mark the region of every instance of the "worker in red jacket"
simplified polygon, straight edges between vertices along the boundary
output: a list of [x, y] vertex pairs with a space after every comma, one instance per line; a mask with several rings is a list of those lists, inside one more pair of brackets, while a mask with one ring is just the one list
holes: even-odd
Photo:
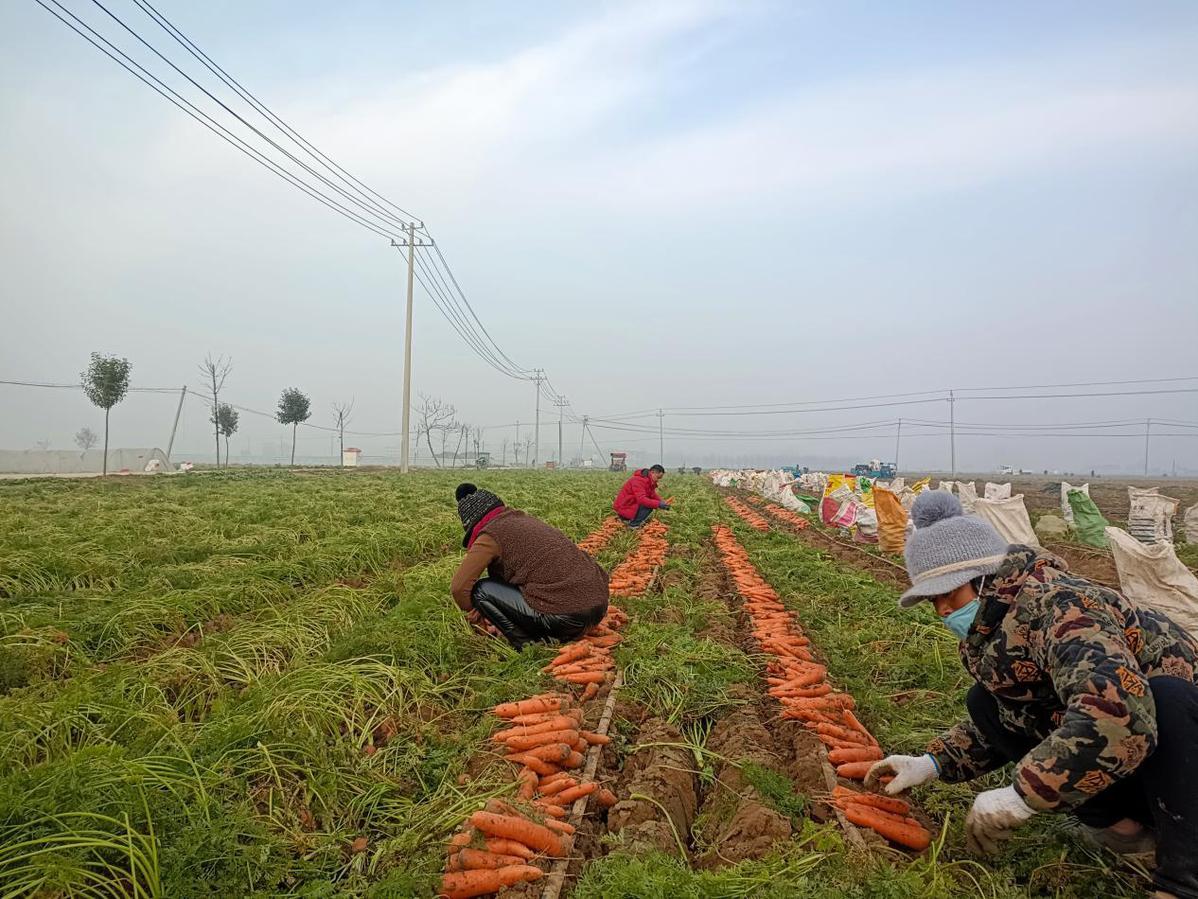
[[638, 528], [646, 522], [654, 509], [669, 510], [669, 504], [657, 495], [656, 487], [665, 474], [665, 468], [658, 463], [647, 469], [639, 469], [625, 482], [613, 503], [613, 509], [622, 520], [631, 528]]

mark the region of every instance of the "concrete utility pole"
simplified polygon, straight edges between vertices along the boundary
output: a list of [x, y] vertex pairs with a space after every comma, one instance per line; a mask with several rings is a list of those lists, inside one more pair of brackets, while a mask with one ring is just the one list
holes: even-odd
[[954, 392], [950, 389], [949, 394], [950, 418], [950, 443], [951, 473], [955, 476], [956, 472], [955, 449], [955, 397]]
[[579, 458], [580, 466], [582, 462], [582, 454], [584, 450], [584, 443], [587, 431], [589, 417], [584, 415], [582, 422], [582, 427], [580, 431], [580, 439]]
[[168, 447], [166, 453], [167, 461], [170, 462], [171, 458], [171, 453], [175, 439], [181, 412], [187, 393], [187, 388], [185, 385], [182, 389], [168, 443]]
[[558, 460], [558, 464], [564, 467], [563, 442], [563, 433], [564, 411], [565, 406], [568, 405], [568, 400], [564, 397], [558, 397], [554, 400], [554, 404], [559, 408]]
[[514, 463], [516, 467], [519, 467], [520, 461], [519, 452], [520, 454], [520, 422], [517, 420], [515, 424], [514, 458]]
[[1146, 419], [1145, 442], [1144, 469], [1144, 476], [1147, 477], [1149, 470], [1149, 453], [1152, 418]]
[[532, 455], [532, 466], [535, 470], [539, 462], [539, 454], [540, 442], [539, 438], [541, 385], [545, 379], [542, 369], [534, 369], [534, 375], [533, 379], [536, 385], [536, 400], [535, 443]]
[[901, 439], [901, 430], [902, 420], [900, 416], [897, 423], [896, 440], [896, 446], [894, 458], [894, 464], [897, 474]]
[[658, 464], [664, 465], [664, 432], [663, 428], [664, 412], [660, 407], [656, 415], [659, 419], [659, 455]]
[[412, 330], [413, 318], [415, 248], [431, 246], [431, 242], [416, 239], [416, 222], [408, 222], [407, 237], [401, 242], [392, 241], [391, 245], [398, 248], [407, 247], [407, 263], [408, 265], [403, 390], [402, 425], [400, 468], [402, 473], [409, 472], [410, 435], [411, 377]]

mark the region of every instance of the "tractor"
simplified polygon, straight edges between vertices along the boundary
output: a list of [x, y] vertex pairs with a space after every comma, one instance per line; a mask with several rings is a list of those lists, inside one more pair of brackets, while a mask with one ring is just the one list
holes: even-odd
[[610, 455], [611, 460], [609, 470], [615, 472], [622, 472], [627, 470], [627, 453], [623, 452], [612, 452]]

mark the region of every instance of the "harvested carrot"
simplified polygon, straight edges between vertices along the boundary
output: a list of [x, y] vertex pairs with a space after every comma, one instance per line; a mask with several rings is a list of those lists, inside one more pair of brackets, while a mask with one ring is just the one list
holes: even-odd
[[546, 762], [539, 758], [526, 754], [508, 755], [507, 760], [516, 764], [529, 768], [539, 775], [545, 776], [556, 773], [561, 769], [558, 765]]
[[931, 835], [921, 824], [910, 818], [902, 819], [875, 808], [849, 802], [844, 809], [844, 816], [854, 824], [872, 829], [891, 841], [916, 851], [922, 851], [930, 845]]
[[561, 763], [562, 768], [570, 770], [580, 768], [585, 764], [585, 757], [579, 752], [573, 751], [566, 760]]
[[514, 840], [532, 848], [552, 856], [560, 856], [562, 852], [561, 842], [557, 835], [550, 829], [517, 816], [501, 815], [483, 811], [472, 814], [469, 819], [470, 823], [481, 832], [490, 836]]
[[447, 845], [447, 850], [450, 855], [455, 854], [463, 848], [469, 845], [473, 838], [473, 834], [471, 830], [463, 830], [454, 835], [449, 841]]
[[576, 730], [578, 726], [577, 721], [574, 717], [565, 715], [556, 715], [538, 724], [509, 728], [492, 734], [491, 739], [496, 742], [507, 742], [516, 737], [529, 736], [555, 730]]
[[496, 869], [516, 865], [521, 865], [526, 860], [518, 856], [497, 854], [489, 851], [470, 848], [461, 849], [456, 858], [456, 863], [461, 870], [475, 870]]
[[590, 745], [607, 745], [611, 743], [611, 737], [588, 731], [580, 731], [580, 736]]
[[525, 726], [540, 724], [558, 717], [566, 717], [575, 718], [581, 721], [582, 711], [578, 709], [571, 709], [569, 710], [555, 710], [551, 712], [544, 712], [517, 716], [508, 720], [512, 725]]
[[561, 765], [573, 754], [572, 743], [556, 742], [536, 746], [521, 754], [523, 758], [535, 758], [550, 764]]
[[533, 804], [541, 812], [553, 818], [563, 818], [567, 815], [565, 810], [561, 805], [552, 804], [546, 801], [538, 801]]
[[854, 780], [864, 780], [865, 776], [869, 769], [875, 763], [872, 761], [865, 761], [863, 762], [850, 762], [839, 765], [835, 770], [838, 776]]
[[567, 805], [582, 797], [587, 796], [594, 792], [599, 786], [593, 782], [587, 782], [559, 793], [556, 798], [560, 800], [563, 805]]
[[511, 752], [524, 752], [555, 743], [572, 745], [579, 737], [579, 733], [576, 729], [548, 731], [530, 735], [515, 736], [508, 739], [505, 743]]
[[583, 672], [579, 673], [563, 675], [561, 679], [569, 683], [581, 685], [594, 684], [599, 684], [604, 682], [608, 676], [605, 672]]
[[513, 718], [524, 715], [560, 711], [564, 706], [564, 701], [560, 699], [538, 698], [514, 702], [504, 703], [496, 706], [493, 711], [499, 718]]
[[513, 840], [495, 837], [484, 840], [487, 851], [500, 855], [507, 855], [516, 856], [525, 860], [533, 859], [536, 854], [534, 850], [520, 842]]
[[540, 785], [539, 792], [542, 797], [549, 797], [578, 785], [574, 778], [567, 776], [552, 783]]
[[850, 802], [870, 806], [903, 817], [909, 816], [910, 806], [906, 801], [897, 798], [868, 793], [862, 793], [847, 789], [838, 785], [833, 792], [833, 798], [838, 804]]
[[595, 683], [590, 683], [585, 688], [582, 695], [582, 700], [587, 701], [597, 696], [599, 689], [599, 684]]
[[597, 791], [596, 796], [596, 800], [603, 808], [609, 808], [615, 805], [618, 800], [617, 796], [610, 789], [604, 788]]
[[853, 762], [866, 762], [879, 760], [884, 757], [882, 751], [876, 747], [863, 747], [850, 749], [835, 749], [828, 753], [829, 760], [834, 766]]
[[455, 872], [444, 875], [440, 887], [440, 895], [447, 899], [469, 899], [497, 892], [505, 887], [514, 885], [521, 882], [535, 881], [541, 878], [544, 872], [535, 866], [521, 865], [513, 865], [495, 870], [469, 871]]
[[574, 777], [567, 772], [559, 772], [552, 775], [542, 778], [540, 784], [542, 788], [561, 780], [566, 780], [572, 783], [575, 782]]
[[533, 796], [538, 786], [539, 778], [537, 774], [531, 768], [525, 767], [517, 774], [517, 779], [520, 784], [518, 794], [519, 798], [527, 800]]
[[551, 831], [555, 831], [562, 834], [571, 835], [575, 834], [575, 828], [567, 822], [550, 818], [545, 820], [544, 826]]
[[817, 723], [814, 729], [817, 734], [824, 736], [830, 736], [843, 741], [856, 743], [859, 745], [868, 745], [868, 740], [866, 736], [857, 731], [836, 725]]

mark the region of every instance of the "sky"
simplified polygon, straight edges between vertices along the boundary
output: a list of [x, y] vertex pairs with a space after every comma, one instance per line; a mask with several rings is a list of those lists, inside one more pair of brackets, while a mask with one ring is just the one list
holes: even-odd
[[[637, 465], [658, 461], [660, 407], [666, 465], [791, 464], [830, 467], [896, 455], [902, 468], [949, 469], [952, 449], [945, 428], [950, 406], [941, 392], [914, 406], [841, 399], [955, 389], [957, 470], [1142, 471], [1145, 419], [1198, 424], [1198, 392], [1062, 398], [984, 399], [991, 387], [1180, 378], [1192, 381], [1047, 392], [1198, 389], [1198, 5], [1191, 2], [839, 3], [774, 2], [446, 3], [160, 0], [159, 12], [341, 167], [424, 221], [488, 333], [521, 368], [544, 368], [553, 391], [568, 398], [564, 457], [625, 449]], [[332, 402], [354, 400], [350, 441], [376, 462], [397, 459], [402, 401], [406, 260], [383, 238], [349, 222], [247, 159], [85, 43], [33, 0], [0, 4], [0, 268], [3, 280], [0, 379], [74, 383], [93, 350], [129, 358], [135, 387], [197, 387], [206, 353], [233, 359], [225, 399], [269, 414], [284, 387], [311, 395], [314, 425], [332, 426]], [[416, 286], [412, 391], [454, 403], [460, 420], [483, 429], [483, 448], [508, 460], [535, 420], [535, 385], [502, 376], [474, 355]], [[78, 391], [0, 385], [0, 449], [72, 448], [75, 431], [104, 421]], [[113, 446], [167, 445], [178, 394], [135, 392], [112, 412]], [[1198, 472], [1196, 429], [1157, 423], [1149, 449], [1151, 471]], [[231, 458], [275, 462], [290, 450], [286, 428], [244, 411]], [[200, 96], [89, 1], [59, 0], [170, 83]], [[208, 87], [217, 84], [130, 0], [103, 4]], [[211, 459], [212, 441], [203, 402], [185, 401], [173, 458]], [[299, 459], [335, 459], [329, 431], [299, 430]], [[539, 461], [557, 457], [558, 410], [544, 397]], [[1104, 437], [1066, 425], [1124, 421]], [[795, 404], [748, 416], [748, 404]], [[593, 443], [575, 420], [591, 416]]]

